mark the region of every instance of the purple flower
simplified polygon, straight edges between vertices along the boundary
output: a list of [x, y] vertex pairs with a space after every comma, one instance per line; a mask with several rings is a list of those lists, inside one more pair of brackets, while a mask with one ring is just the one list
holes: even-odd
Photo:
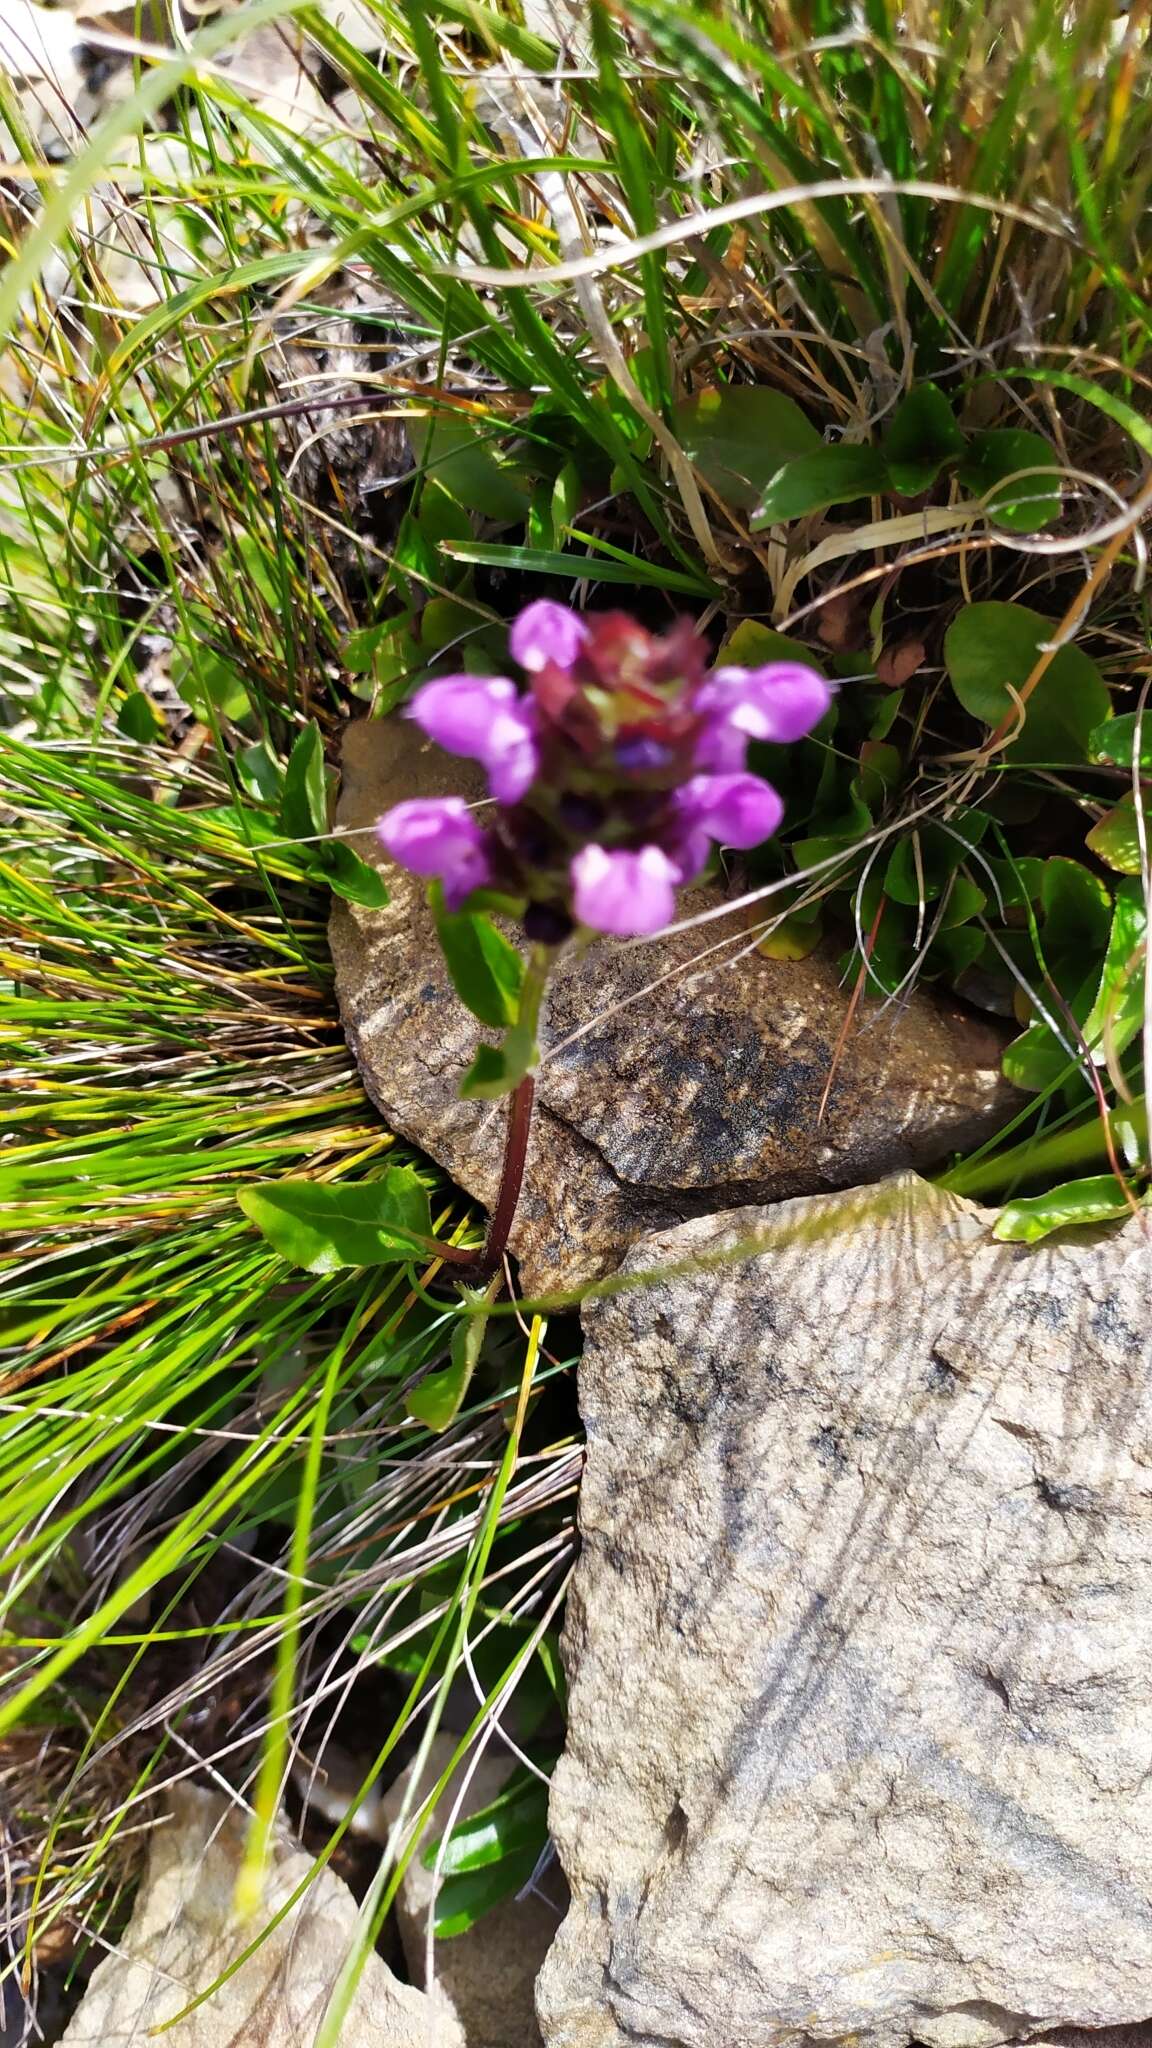
[[449, 797], [438, 799], [412, 799], [396, 805], [378, 821], [377, 832], [391, 859], [415, 874], [442, 880], [447, 907], [455, 911], [470, 893], [492, 879], [487, 836], [462, 798]]
[[510, 629], [509, 646], [513, 659], [530, 674], [536, 674], [550, 664], [566, 670], [574, 665], [587, 637], [587, 628], [583, 620], [566, 606], [543, 598], [530, 604], [517, 616]]
[[725, 771], [743, 767], [747, 744], [751, 739], [787, 744], [807, 734], [828, 709], [832, 695], [829, 685], [816, 671], [800, 663], [779, 662], [751, 670], [737, 667], [721, 667], [706, 678], [694, 696], [694, 708], [705, 717], [705, 726], [696, 748], [696, 762], [701, 768]]
[[461, 674], [434, 680], [416, 692], [406, 712], [430, 738], [452, 753], [481, 761], [488, 774], [491, 793], [502, 803], [516, 803], [536, 778], [539, 760], [535, 737], [535, 708], [508, 678]]
[[576, 920], [594, 929], [618, 937], [643, 936], [660, 930], [672, 920], [675, 910], [675, 892], [680, 870], [662, 849], [651, 844], [636, 851], [606, 849], [593, 843], [572, 858], [573, 909]]
[[696, 775], [681, 787], [673, 801], [686, 834], [702, 832], [721, 844], [740, 849], [753, 847], [776, 833], [783, 815], [783, 803], [775, 790], [759, 776], [746, 772]]

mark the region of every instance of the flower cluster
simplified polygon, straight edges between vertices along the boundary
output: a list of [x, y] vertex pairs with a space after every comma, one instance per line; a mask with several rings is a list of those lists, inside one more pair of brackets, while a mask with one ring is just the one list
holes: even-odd
[[552, 601], [531, 603], [511, 625], [510, 654], [528, 680], [526, 690], [507, 677], [452, 675], [423, 685], [407, 712], [444, 749], [483, 764], [497, 809], [482, 819], [460, 798], [414, 800], [397, 805], [379, 821], [380, 836], [392, 859], [419, 875], [439, 878], [450, 909], [483, 887], [522, 904], [528, 937], [557, 944], [579, 926], [619, 936], [648, 935], [672, 921], [677, 888], [699, 876], [716, 844], [744, 850], [774, 834], [783, 808], [774, 789], [745, 766], [749, 741], [791, 742], [809, 732], [829, 706], [829, 686], [813, 669], [791, 662], [707, 670], [707, 647], [687, 620], [657, 637], [621, 611], [581, 616]]

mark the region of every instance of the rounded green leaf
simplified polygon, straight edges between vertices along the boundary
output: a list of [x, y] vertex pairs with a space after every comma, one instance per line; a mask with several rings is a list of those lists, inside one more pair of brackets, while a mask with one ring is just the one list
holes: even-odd
[[1122, 714], [1108, 720], [1093, 730], [1089, 740], [1089, 756], [1092, 761], [1114, 763], [1131, 769], [1138, 746], [1139, 752], [1138, 766], [1143, 770], [1152, 769], [1152, 706], [1142, 714], [1131, 712]]
[[724, 642], [721, 655], [724, 664], [753, 668], [773, 662], [798, 662], [824, 675], [825, 671], [822, 659], [798, 641], [779, 633], [755, 620], [748, 619], [740, 622]]
[[992, 429], [974, 436], [959, 472], [960, 481], [975, 496], [985, 500], [989, 517], [997, 524], [1014, 532], [1030, 532], [1041, 528], [1060, 515], [1061, 501], [1058, 460], [1052, 446], [1039, 435], [1020, 429]]
[[1108, 942], [1113, 912], [1112, 894], [1103, 879], [1079, 862], [1056, 855], [1044, 863], [1040, 894], [1044, 918], [1044, 950], [1051, 968], [1053, 953], [1076, 955], [1081, 974], [1097, 953], [1102, 957]]
[[883, 441], [883, 452], [887, 460], [892, 487], [901, 494], [914, 495], [930, 487], [943, 467], [963, 453], [966, 443], [946, 396], [936, 385], [929, 382], [916, 386], [898, 405]]
[[[971, 715], [992, 728], [1015, 712], [1011, 689], [1022, 690], [1042, 649], [1057, 630], [1056, 623], [1024, 606], [988, 601], [963, 608], [947, 630], [944, 645], [945, 661], [956, 697]], [[1028, 700], [1023, 730], [1006, 754], [1014, 762], [1034, 761], [1055, 764], [1084, 761], [1091, 734], [1108, 714], [1109, 695], [1094, 661], [1072, 644], [1056, 653]]]
[[705, 479], [727, 503], [746, 511], [755, 507], [767, 482], [787, 460], [820, 448], [820, 435], [793, 399], [782, 393], [763, 386], [710, 387], [695, 393], [673, 409], [671, 425], [682, 448]]
[[[1086, 836], [1086, 844], [1100, 859], [1117, 872], [1128, 875], [1137, 875], [1141, 872], [1142, 860], [1140, 824], [1133, 795], [1128, 793], [1099, 819]], [[1152, 851], [1152, 805], [1145, 803], [1143, 821], [1145, 846]]]
[[879, 493], [889, 488], [889, 471], [884, 457], [873, 448], [843, 444], [821, 447], [784, 465], [771, 477], [751, 522], [753, 532], [837, 505]]
[[497, 1099], [513, 1091], [529, 1071], [536, 1056], [536, 1046], [532, 1043], [514, 1042], [515, 1034], [511, 1031], [502, 1048], [481, 1043], [460, 1085], [459, 1093], [463, 1099]]
[[130, 739], [145, 744], [155, 742], [163, 734], [163, 724], [159, 711], [147, 693], [135, 690], [124, 697], [117, 715], [117, 728]]
[[451, 498], [467, 510], [501, 523], [512, 523], [525, 518], [530, 502], [527, 475], [500, 451], [500, 437], [508, 432], [501, 422], [484, 421], [462, 413], [443, 411], [431, 417], [410, 416], [405, 425], [417, 460]]

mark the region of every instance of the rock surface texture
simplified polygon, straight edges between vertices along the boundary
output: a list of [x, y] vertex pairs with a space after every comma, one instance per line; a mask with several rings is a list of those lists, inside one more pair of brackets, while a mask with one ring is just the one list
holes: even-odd
[[[168, 1817], [158, 1822], [151, 1843], [149, 1866], [129, 1927], [97, 1971], [63, 2038], [61, 2048], [140, 2048], [159, 2037], [170, 2048], [308, 2048], [356, 1930], [357, 1908], [351, 1892], [331, 1871], [324, 1870], [258, 1949], [206, 2001], [158, 2036], [154, 2033], [239, 1959], [263, 1924], [313, 1869], [313, 1859], [281, 1838], [275, 1843], [261, 1921], [236, 1924], [231, 1905], [246, 1835], [246, 1816], [218, 1795], [184, 1785], [174, 1792]], [[369, 1957], [340, 2037], [342, 2048], [466, 2048], [457, 2021], [439, 2000], [395, 1979], [379, 1956]]]
[[[746, 911], [645, 947], [600, 943], [557, 973], [546, 1020], [532, 1141], [513, 1243], [529, 1291], [571, 1288], [613, 1269], [628, 1246], [645, 1232], [720, 1208], [859, 1183], [908, 1165], [924, 1166], [994, 1130], [1012, 1099], [999, 1074], [1000, 1040], [992, 1028], [922, 992], [884, 1014], [863, 1003], [837, 1056], [850, 1005], [834, 958], [818, 953], [799, 963], [772, 962], [757, 951]], [[402, 721], [370, 721], [348, 729], [338, 819], [360, 853], [388, 870], [393, 902], [382, 912], [336, 903], [330, 929], [341, 1014], [367, 1089], [390, 1126], [428, 1150], [471, 1193], [490, 1206], [499, 1181], [503, 1109], [458, 1100], [457, 1087], [474, 1049], [477, 1028], [455, 995], [439, 957], [421, 884], [391, 866], [366, 827], [399, 798], [455, 790], [474, 797], [462, 764], [448, 760]], [[684, 906], [699, 912], [722, 902], [715, 892], [696, 890]]]
[[[1129, 2027], [1152, 2014], [1152, 1263], [1147, 1219], [1029, 1249], [995, 1244], [983, 1212], [903, 1174], [879, 1186], [689, 1223], [635, 1250], [634, 1268], [702, 1256], [712, 1264], [590, 1306], [581, 1379], [589, 1458], [580, 1504], [583, 1550], [569, 1604], [565, 1650], [572, 1680], [569, 1748], [554, 1777], [553, 1826], [575, 1901], [539, 1982], [539, 2011], [548, 2048], [761, 2048], [849, 2039], [878, 2048], [978, 2048], [1070, 2028]], [[740, 1265], [717, 1265], [715, 1254], [753, 1236], [764, 1249]]]

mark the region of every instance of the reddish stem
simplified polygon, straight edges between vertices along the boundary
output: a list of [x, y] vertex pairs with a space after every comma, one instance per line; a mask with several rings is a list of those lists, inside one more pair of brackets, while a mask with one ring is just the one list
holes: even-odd
[[521, 1194], [534, 1100], [534, 1077], [528, 1073], [518, 1084], [510, 1103], [500, 1187], [480, 1262], [485, 1275], [494, 1272], [503, 1258]]
[[433, 1242], [436, 1256], [445, 1263], [469, 1267], [474, 1278], [485, 1279], [495, 1272], [503, 1259], [521, 1193], [534, 1100], [534, 1077], [527, 1074], [519, 1083], [510, 1100], [501, 1178], [496, 1203], [491, 1215], [485, 1245], [479, 1250]]

